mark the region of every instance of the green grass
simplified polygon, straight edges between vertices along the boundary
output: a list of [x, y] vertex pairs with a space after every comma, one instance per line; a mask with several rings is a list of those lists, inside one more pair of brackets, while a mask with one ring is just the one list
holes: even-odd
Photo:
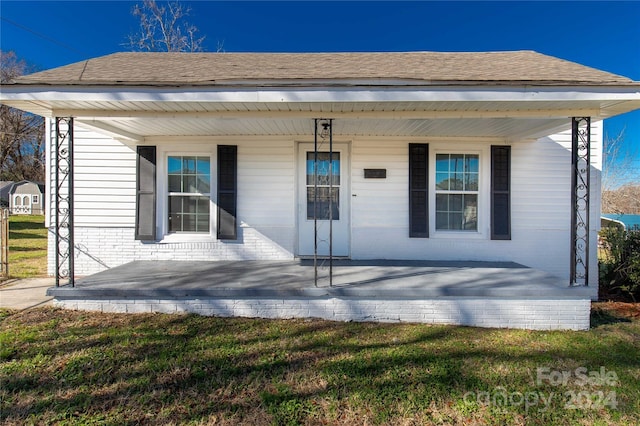
[[[187, 315], [88, 313], [42, 308], [21, 312], [3, 312], [0, 316], [0, 424], [114, 424], [242, 424], [253, 425], [342, 424], [485, 424], [570, 425], [639, 424], [640, 416], [640, 321], [637, 316], [621, 317], [619, 313], [598, 307], [593, 314], [594, 327], [588, 332], [549, 332], [406, 324], [339, 323], [316, 320], [225, 319]], [[582, 366], [587, 374], [616, 373], [615, 382], [581, 384], [574, 371]], [[537, 382], [537, 369], [570, 373], [567, 383], [555, 385], [548, 380]], [[537, 403], [526, 407], [520, 396]], [[546, 408], [539, 397], [552, 398]], [[578, 408], [567, 408], [567, 402], [578, 402]]]
[[11, 215], [9, 221], [9, 276], [12, 278], [25, 278], [47, 276], [47, 230], [44, 226], [44, 216]]

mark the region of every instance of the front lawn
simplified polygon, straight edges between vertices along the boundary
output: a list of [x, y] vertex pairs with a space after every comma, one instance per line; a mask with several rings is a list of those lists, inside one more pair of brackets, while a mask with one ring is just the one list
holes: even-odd
[[577, 424], [640, 424], [640, 320], [637, 306], [625, 305], [627, 312], [613, 311], [610, 304], [598, 304], [593, 315], [594, 327], [588, 332], [550, 332], [407, 324], [340, 323], [317, 320], [286, 320], [226, 319], [188, 315], [87, 313], [44, 308], [21, 312], [4, 312], [0, 324], [0, 422], [7, 424], [245, 424], [249, 425], [342, 424], [520, 424], [534, 425]]
[[48, 242], [47, 233], [47, 229], [44, 225], [44, 216], [12, 215], [9, 220], [9, 275], [13, 278], [25, 278], [47, 276], [47, 246]]

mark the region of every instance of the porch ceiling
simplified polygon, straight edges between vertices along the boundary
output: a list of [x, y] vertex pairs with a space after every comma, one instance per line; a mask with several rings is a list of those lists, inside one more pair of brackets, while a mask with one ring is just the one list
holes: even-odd
[[[175, 100], [169, 96], [163, 100], [159, 95], [152, 98], [139, 97], [135, 100], [122, 100], [112, 94], [106, 98], [65, 95], [47, 99], [21, 98], [3, 99], [3, 103], [44, 116], [74, 116], [78, 122], [122, 140], [140, 142], [149, 137], [174, 136], [313, 136], [313, 118], [334, 118], [334, 137], [373, 136], [447, 138], [492, 138], [514, 141], [534, 138], [569, 128], [571, 116], [589, 116], [595, 119], [605, 118], [640, 107], [640, 100], [619, 99], [615, 96], [576, 97], [570, 100], [566, 93], [560, 97], [546, 95], [541, 97], [529, 92], [530, 101], [520, 93], [517, 100], [482, 96], [483, 100], [464, 100], [464, 93], [453, 100], [432, 100], [438, 97], [433, 95], [427, 100], [380, 100], [377, 95], [368, 100], [363, 95], [356, 101], [329, 102], [322, 99], [306, 102], [290, 97], [276, 103], [272, 92], [267, 102], [257, 102], [255, 98], [239, 103], [237, 93], [234, 100], [225, 101], [219, 92], [214, 99], [201, 98], [197, 101]], [[447, 99], [449, 95], [441, 92], [442, 98]]]
[[[334, 137], [362, 136], [421, 137], [483, 137], [507, 139], [533, 137], [538, 134], [546, 134], [547, 129], [570, 128], [569, 118], [549, 119], [496, 118], [399, 119], [373, 119], [341, 118], [337, 116], [333, 127]], [[183, 118], [152, 118], [110, 119], [93, 120], [79, 119], [79, 122], [127, 139], [135, 140], [156, 136], [229, 136], [241, 135], [258, 136], [262, 135], [271, 136], [283, 135], [288, 136], [312, 136], [314, 132], [313, 118], [282, 119], [278, 118], [211, 118], [205, 117]], [[316, 118], [334, 118], [331, 114], [319, 113]]]

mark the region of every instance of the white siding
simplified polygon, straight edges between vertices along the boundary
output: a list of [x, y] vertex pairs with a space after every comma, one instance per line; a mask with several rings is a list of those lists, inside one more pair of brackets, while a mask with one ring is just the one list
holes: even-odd
[[296, 186], [295, 177], [296, 166], [294, 161], [295, 151], [295, 145], [293, 141], [276, 141], [268, 143], [255, 141], [238, 141], [238, 219], [243, 226], [254, 227], [279, 227], [290, 228], [296, 224], [294, 195]]
[[[351, 259], [406, 259], [512, 261], [543, 270], [568, 280], [571, 212], [570, 199], [570, 132], [534, 140], [512, 143], [512, 239], [508, 241], [490, 241], [489, 216], [489, 185], [490, 143], [388, 138], [356, 138], [351, 141]], [[216, 168], [216, 144], [238, 145], [238, 211], [239, 237], [237, 241], [219, 241], [214, 238], [189, 242], [167, 239], [157, 243], [144, 243], [134, 240], [135, 206], [135, 149], [117, 141], [76, 127], [75, 137], [76, 239], [79, 248], [76, 262], [77, 274], [87, 274], [134, 260], [148, 259], [205, 260], [228, 259], [285, 259], [295, 257], [297, 240], [296, 175], [297, 142], [286, 137], [182, 138], [151, 138], [144, 144], [157, 145], [161, 156], [186, 149], [210, 152], [212, 157], [212, 175]], [[481, 185], [479, 205], [479, 228], [477, 233], [450, 233], [434, 232], [434, 196], [431, 190], [431, 234], [429, 239], [408, 238], [408, 146], [410, 142], [429, 142], [432, 161], [435, 151], [459, 150], [479, 152], [481, 156]], [[597, 284], [596, 235], [600, 205], [599, 189], [602, 137], [602, 122], [592, 123], [592, 127], [591, 272], [591, 284]], [[387, 169], [387, 179], [364, 179], [364, 168]], [[215, 214], [215, 180], [212, 189], [212, 213]], [[158, 219], [164, 220], [165, 213], [160, 200]], [[158, 181], [164, 180], [164, 172], [159, 165]], [[429, 177], [433, 185], [433, 163]]]
[[[460, 233], [456, 235], [433, 232], [433, 211], [434, 195], [430, 196], [431, 235], [428, 239], [408, 238], [408, 202], [407, 141], [377, 141], [357, 140], [353, 142], [352, 185], [355, 196], [352, 201], [352, 257], [363, 259], [405, 259], [503, 261], [512, 261], [547, 271], [568, 280], [569, 274], [571, 210], [571, 131], [533, 141], [523, 141], [512, 144], [512, 239], [508, 241], [491, 241], [488, 228], [488, 193], [484, 194], [483, 206], [479, 208], [480, 216], [479, 235]], [[600, 176], [602, 133], [602, 122], [594, 122], [592, 126], [591, 212], [590, 285], [597, 285], [597, 230], [599, 225], [600, 199]], [[429, 148], [431, 158], [436, 150], [480, 149], [487, 160], [489, 144], [458, 144], [430, 141]], [[363, 179], [363, 168], [387, 168], [387, 180]], [[481, 160], [485, 170], [481, 172], [481, 185], [486, 193], [489, 176], [487, 161]], [[429, 178], [433, 180], [433, 169]]]
[[[135, 211], [136, 159], [134, 149], [109, 137], [87, 130], [76, 124], [74, 128], [74, 220], [77, 227], [91, 226], [108, 227], [133, 227], [135, 223]], [[49, 170], [52, 182], [55, 178], [54, 156], [49, 154], [48, 162], [50, 166]], [[55, 122], [51, 122], [51, 141], [55, 142]], [[51, 201], [55, 199], [55, 189], [49, 192]], [[56, 188], [51, 182], [49, 188]], [[50, 149], [46, 151], [50, 154]]]

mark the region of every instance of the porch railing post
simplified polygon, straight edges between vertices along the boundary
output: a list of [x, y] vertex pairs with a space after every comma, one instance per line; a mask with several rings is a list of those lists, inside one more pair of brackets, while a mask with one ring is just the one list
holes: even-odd
[[74, 214], [73, 210], [74, 206], [73, 149], [74, 135], [73, 130], [74, 122], [73, 117], [55, 117], [55, 148], [51, 150], [54, 157], [54, 209], [55, 264], [56, 286], [60, 285], [60, 279], [68, 278], [68, 284], [74, 287]]
[[571, 225], [570, 286], [580, 285], [589, 286], [589, 262], [590, 228], [589, 224], [590, 212], [590, 139], [591, 132], [590, 125], [590, 117], [572, 117], [572, 148], [571, 155], [572, 161], [571, 198]]

